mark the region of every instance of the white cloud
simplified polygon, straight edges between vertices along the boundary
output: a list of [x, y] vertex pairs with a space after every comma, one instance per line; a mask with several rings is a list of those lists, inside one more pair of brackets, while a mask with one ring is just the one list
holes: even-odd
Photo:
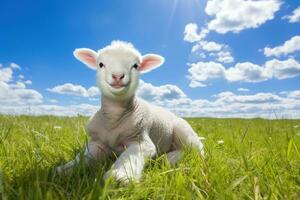
[[186, 98], [186, 96], [182, 90], [176, 86], [174, 85], [169, 84], [161, 86], [155, 86], [150, 83], [146, 83], [142, 80], [140, 80], [139, 87], [137, 91], [137, 95], [142, 98], [149, 101], [153, 101], [170, 100], [174, 100], [179, 99]]
[[269, 118], [284, 117], [299, 118], [300, 114], [299, 112], [300, 106], [300, 101], [298, 100], [291, 99], [285, 96], [280, 96], [276, 94], [270, 93], [260, 93], [249, 95], [237, 95], [231, 92], [223, 92], [216, 95], [215, 94], [216, 100], [211, 103], [211, 108], [215, 108], [215, 114], [220, 116], [220, 117], [224, 116], [241, 117], [256, 117], [256, 116]]
[[205, 59], [207, 56], [204, 52], [199, 52], [201, 53], [196, 53], [197, 56], [199, 56], [199, 58]]
[[245, 29], [256, 28], [263, 24], [267, 21], [273, 19], [275, 12], [279, 10], [281, 3], [279, 0], [225, 0], [208, 0], [205, 10], [206, 14], [214, 18], [210, 21], [209, 20], [208, 27], [209, 30], [213, 30], [219, 33], [223, 33], [232, 32], [237, 33]]
[[10, 85], [6, 83], [2, 82], [0, 82], [0, 102], [3, 106], [3, 104], [8, 105], [18, 105], [33, 104], [42, 103], [43, 96], [38, 92], [32, 89], [29, 89], [20, 87], [16, 87], [16, 85]]
[[23, 82], [26, 84], [29, 85], [33, 84], [32, 83], [32, 81], [31, 80], [27, 80]]
[[90, 98], [91, 97], [95, 97], [100, 95], [99, 89], [97, 87], [93, 86], [91, 87], [87, 90], [87, 93]]
[[289, 19], [287, 20], [291, 23], [299, 22], [300, 20], [300, 6], [294, 10], [291, 15], [284, 16], [283, 19]]
[[55, 105], [41, 104], [43, 105], [38, 105], [32, 106], [28, 105], [18, 106], [5, 106], [5, 107], [0, 105], [0, 112], [2, 113], [16, 115], [24, 114], [29, 115], [45, 115], [66, 116], [74, 116], [79, 115], [90, 116], [96, 112], [100, 107], [98, 106], [87, 104], [72, 105], [66, 106]]
[[240, 81], [253, 82], [257, 82], [262, 79], [261, 75], [263, 70], [263, 68], [259, 66], [255, 65], [251, 63], [238, 63], [233, 67], [226, 69], [225, 68], [222, 64], [209, 61], [211, 62], [201, 62], [189, 64], [190, 67], [188, 71], [189, 73], [188, 78], [191, 80], [190, 87], [204, 87], [207, 85], [204, 83], [210, 79], [219, 78], [224, 78], [229, 81]]
[[189, 74], [188, 77], [191, 81], [190, 83], [190, 87], [205, 87], [208, 80], [218, 78], [223, 78], [230, 82], [234, 82], [238, 81], [243, 82], [248, 82], [252, 83], [265, 81], [270, 79], [275, 78], [279, 80], [283, 79], [292, 78], [300, 75], [300, 63], [292, 58], [285, 60], [279, 60], [275, 59], [267, 61], [263, 66], [257, 65], [250, 62], [236, 63], [233, 67], [225, 68], [222, 64], [214, 62], [200, 62], [196, 63], [188, 64], [190, 67], [188, 71]]
[[297, 61], [291, 58], [289, 58], [289, 59], [281, 61], [276, 59], [271, 60], [266, 62], [265, 65], [265, 71], [268, 73], [274, 75], [272, 76], [280, 80], [290, 78], [292, 78], [300, 75], [300, 63]]
[[11, 81], [13, 73], [13, 70], [10, 68], [0, 68], [0, 82], [6, 82]]
[[14, 83], [11, 83], [9, 86], [10, 89], [25, 89], [26, 87], [26, 85], [22, 82], [18, 82]]
[[[260, 93], [249, 95], [238, 95], [231, 92], [221, 92], [221, 93], [214, 95], [215, 99], [211, 101], [204, 99], [190, 100], [185, 106], [179, 105], [173, 106], [172, 110], [184, 116], [195, 116], [218, 117], [238, 117], [247, 118], [252, 117], [275, 118], [300, 118], [300, 99], [294, 99], [287, 96], [284, 96], [272, 93]], [[289, 92], [291, 93], [295, 91]]]
[[202, 49], [202, 46], [198, 43], [193, 46], [191, 51], [194, 52], [195, 52]]
[[52, 88], [48, 88], [47, 90], [54, 93], [63, 94], [79, 96], [87, 96], [87, 91], [84, 87], [80, 85], [75, 85], [70, 83], [66, 83], [62, 85], [58, 85]]
[[209, 52], [219, 51], [225, 46], [224, 44], [220, 44], [213, 41], [200, 41], [192, 47], [192, 52], [198, 51], [199, 50], [203, 50]]
[[222, 49], [223, 45], [223, 44], [216, 43], [216, 42], [211, 41], [209, 42], [203, 42], [202, 45], [202, 49], [206, 51], [220, 51]]
[[249, 62], [246, 62], [242, 63], [237, 63], [234, 67], [230, 67], [230, 68], [226, 70], [225, 77], [228, 81], [233, 82], [237, 81], [250, 82], [259, 82], [267, 80], [270, 78], [270, 75], [266, 73], [266, 72], [263, 67], [260, 66]]
[[18, 64], [14, 63], [10, 63], [10, 67], [13, 69], [16, 69], [21, 70], [21, 68]]
[[48, 99], [48, 102], [52, 103], [56, 103], [59, 102], [55, 99]]
[[202, 29], [200, 33], [196, 33], [198, 32], [198, 28], [197, 24], [191, 23], [190, 23], [185, 26], [184, 36], [184, 40], [188, 42], [194, 42], [199, 41], [204, 38], [205, 38], [208, 32], [208, 30], [204, 29]]
[[66, 83], [62, 85], [58, 85], [52, 88], [48, 88], [47, 90], [54, 93], [70, 95], [85, 97], [90, 97], [99, 96], [100, 93], [99, 92], [98, 88], [93, 86], [88, 89], [80, 85], [76, 85], [71, 83]]
[[[197, 25], [193, 23], [190, 23], [186, 25], [184, 33], [184, 40], [192, 43], [196, 43], [192, 48], [191, 52], [196, 54], [197, 55], [201, 58], [206, 58], [207, 56], [206, 52], [211, 52], [208, 54], [218, 61], [224, 63], [230, 63], [234, 62], [234, 59], [229, 50], [229, 46], [225, 44], [218, 43], [214, 41], [207, 41], [203, 40], [207, 35], [210, 31], [208, 29], [204, 28], [202, 30], [199, 34], [197, 33], [198, 29]], [[191, 85], [201, 85], [198, 83], [194, 83]]]
[[279, 102], [283, 99], [277, 95], [270, 93], [258, 93], [254, 95], [237, 95], [231, 92], [223, 92], [216, 95], [217, 98], [218, 96], [218, 101], [221, 101], [227, 103], [270, 103]]
[[88, 98], [89, 101], [99, 101], [101, 99], [97, 98]]
[[279, 56], [283, 55], [287, 55], [291, 53], [293, 53], [300, 50], [300, 36], [298, 35], [297, 35], [286, 41], [285, 41], [283, 45], [272, 48], [266, 47], [264, 49], [264, 55], [268, 57], [273, 56], [279, 57]]
[[18, 78], [20, 79], [24, 79], [24, 76], [23, 75], [19, 75]]
[[189, 73], [188, 78], [191, 80], [190, 87], [204, 87], [207, 85], [202, 82], [204, 82], [208, 80], [208, 79], [215, 78], [223, 77], [226, 70], [225, 69], [222, 64], [213, 62], [200, 62], [196, 63], [188, 64], [190, 67], [188, 71]]
[[216, 54], [217, 58], [216, 60], [223, 63], [230, 63], [234, 62], [234, 59], [229, 51], [221, 51], [217, 53]]
[[20, 69], [19, 65], [13, 63], [13, 65], [11, 64], [9, 65], [15, 67], [0, 68], [0, 104], [5, 107], [12, 105], [15, 106], [20, 105], [37, 104], [42, 103], [43, 99], [43, 97], [38, 91], [31, 89], [26, 88], [26, 85], [21, 81], [14, 81], [13, 72], [14, 69]]
[[195, 80], [196, 79], [192, 76], [187, 77], [191, 79], [191, 81], [189, 85], [191, 88], [202, 87], [206, 87], [207, 85], [199, 81]]
[[[20, 114], [37, 115], [50, 115], [69, 116], [73, 116], [79, 114], [86, 115], [90, 115], [99, 109], [99, 106], [84, 104], [65, 106], [43, 104], [43, 96], [37, 91], [26, 87], [33, 83], [29, 80], [23, 81], [24, 77], [25, 78], [22, 74], [18, 75], [19, 80], [15, 82], [14, 72], [17, 68], [19, 70], [22, 68], [20, 66], [12, 62], [8, 67], [4, 68], [2, 64], [0, 64], [1, 68], [0, 69], [0, 113], [5, 114], [11, 114], [16, 115]], [[92, 96], [96, 96], [96, 90], [94, 86], [85, 91], [88, 95]], [[57, 100], [53, 99], [46, 100], [51, 103], [57, 103]]]
[[295, 91], [288, 92], [287, 96], [292, 99], [300, 99], [300, 90], [293, 90]]
[[250, 90], [246, 88], [238, 88], [237, 91], [244, 92], [248, 92]]
[[191, 52], [196, 54], [197, 55], [202, 58], [206, 58], [207, 56], [206, 52], [210, 52], [209, 55], [218, 61], [224, 63], [230, 63], [234, 62], [234, 59], [229, 50], [229, 46], [224, 44], [219, 43], [212, 41], [208, 41], [202, 40], [206, 35], [209, 32], [205, 32], [205, 36], [203, 34], [201, 38], [199, 34], [197, 34], [197, 25], [195, 24], [188, 24], [186, 27], [184, 40], [192, 43], [196, 42], [192, 48]]
[[192, 47], [192, 52], [194, 52], [199, 53], [196, 51], [202, 50], [202, 52], [198, 55], [202, 58], [206, 58], [207, 57], [206, 52], [210, 52], [208, 55], [218, 62], [226, 63], [230, 63], [234, 62], [234, 59], [229, 50], [229, 46], [224, 44], [217, 43], [212, 41], [208, 42], [209, 41], [200, 41]]

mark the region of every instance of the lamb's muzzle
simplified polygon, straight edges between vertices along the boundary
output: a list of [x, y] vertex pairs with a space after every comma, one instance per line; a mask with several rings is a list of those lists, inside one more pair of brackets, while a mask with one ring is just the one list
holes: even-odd
[[[131, 180], [139, 181], [141, 177], [146, 160], [160, 154], [167, 153], [167, 157], [172, 164], [176, 163], [180, 158], [183, 145], [190, 145], [197, 149], [202, 156], [205, 152], [202, 144], [197, 135], [186, 121], [170, 112], [160, 107], [154, 106], [135, 96], [135, 92], [138, 86], [140, 73], [148, 72], [158, 67], [163, 64], [164, 58], [158, 55], [152, 54], [148, 54], [143, 56], [129, 43], [118, 41], [114, 41], [108, 46], [96, 52], [92, 50], [84, 48], [75, 50], [74, 54], [76, 58], [87, 65], [91, 68], [97, 70], [97, 84], [101, 92], [101, 100], [102, 104], [101, 109], [97, 111], [87, 124], [86, 131], [90, 135], [90, 140], [85, 148], [84, 157], [84, 163], [89, 165], [94, 161], [100, 162], [105, 158], [114, 155], [118, 155], [118, 158], [110, 170], [105, 174], [104, 178], [111, 176], [120, 181], [127, 182]], [[79, 162], [80, 156], [77, 156], [75, 160], [71, 161], [63, 166], [56, 168], [59, 173], [70, 169]]]

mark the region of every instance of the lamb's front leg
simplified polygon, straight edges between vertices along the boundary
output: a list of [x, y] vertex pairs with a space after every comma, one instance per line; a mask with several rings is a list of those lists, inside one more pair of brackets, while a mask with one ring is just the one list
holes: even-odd
[[74, 160], [70, 161], [67, 163], [56, 168], [56, 171], [58, 174], [67, 173], [71, 172], [75, 166], [79, 163], [80, 163], [81, 159], [86, 166], [89, 166], [94, 163], [97, 162], [104, 160], [107, 155], [107, 150], [105, 146], [94, 141], [90, 141], [85, 145], [85, 149], [83, 155], [79, 154], [78, 153]]
[[111, 176], [124, 183], [126, 183], [130, 181], [139, 181], [141, 177], [143, 169], [145, 165], [146, 160], [151, 158], [156, 155], [156, 148], [149, 136], [148, 133], [144, 133], [146, 134], [141, 135], [141, 140], [133, 142], [130, 143], [125, 151], [121, 154], [112, 167], [110, 171], [106, 172], [105, 176], [104, 174], [104, 179], [105, 179], [110, 176]]

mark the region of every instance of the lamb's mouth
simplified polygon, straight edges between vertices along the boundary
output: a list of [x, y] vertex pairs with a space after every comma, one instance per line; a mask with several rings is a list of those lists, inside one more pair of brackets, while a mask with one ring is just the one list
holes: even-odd
[[125, 88], [129, 85], [129, 81], [127, 84], [119, 83], [117, 83], [109, 84], [110, 87], [117, 90], [121, 90]]
[[125, 87], [127, 86], [123, 84], [110, 84], [110, 86], [116, 89], [119, 89]]

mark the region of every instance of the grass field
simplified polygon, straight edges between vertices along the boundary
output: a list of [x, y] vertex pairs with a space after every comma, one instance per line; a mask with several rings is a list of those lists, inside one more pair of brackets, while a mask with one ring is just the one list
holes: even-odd
[[185, 150], [184, 158], [175, 166], [170, 167], [164, 156], [159, 157], [148, 164], [144, 172], [141, 183], [133, 183], [126, 187], [111, 181], [104, 183], [101, 180], [103, 173], [108, 169], [109, 163], [88, 169], [80, 165], [75, 169], [73, 173], [65, 176], [58, 176], [53, 173], [54, 167], [74, 158], [75, 154], [81, 151], [81, 147], [87, 139], [85, 135], [84, 128], [87, 118], [83, 117], [63, 118], [46, 116], [40, 117], [21, 116], [17, 117], [0, 115], [0, 199], [121, 199], [300, 199], [300, 120], [226, 119], [209, 119], [205, 118], [193, 119], [188, 119], [189, 122], [198, 133], [205, 138], [206, 158], [202, 159], [192, 150]]

